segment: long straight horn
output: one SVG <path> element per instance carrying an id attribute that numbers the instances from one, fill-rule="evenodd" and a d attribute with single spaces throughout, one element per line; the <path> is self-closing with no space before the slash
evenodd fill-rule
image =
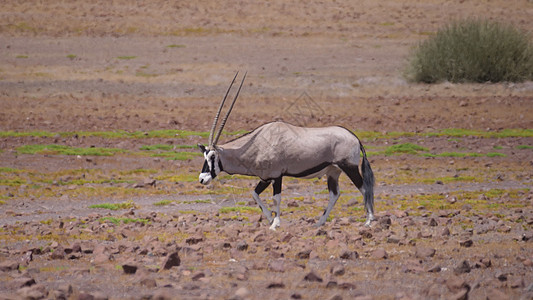
<path id="1" fill-rule="evenodd" d="M 238 97 L 241 89 L 246 77 L 247 73 L 247 71 L 244 75 L 236 94 L 231 104 L 229 109 L 221 123 L 220 127 L 216 136 L 215 137 L 213 144 L 214 145 L 216 145 L 225 125 L 226 122 Z"/>
<path id="2" fill-rule="evenodd" d="M 212 146 L 217 142 L 213 143 L 213 137 L 220 114 L 226 99 L 238 74 L 238 72 L 237 72 L 234 77 L 219 107 L 216 115 L 214 119 L 210 133 L 208 140 L 208 145 L 210 146 Z"/>

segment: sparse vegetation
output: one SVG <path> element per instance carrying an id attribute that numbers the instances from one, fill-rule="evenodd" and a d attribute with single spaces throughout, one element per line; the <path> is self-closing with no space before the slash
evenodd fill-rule
<path id="1" fill-rule="evenodd" d="M 517 82 L 533 79 L 533 47 L 528 34 L 509 25 L 489 20 L 475 19 L 454 21 L 440 30 L 432 37 L 418 45 L 413 54 L 406 75 L 411 80 L 417 82 L 433 83 L 446 80 L 452 82 L 495 82 L 506 81 Z"/>
<path id="2" fill-rule="evenodd" d="M 113 210 L 128 209 L 135 208 L 137 207 L 135 203 L 132 201 L 126 201 L 128 202 L 116 203 L 106 203 L 90 205 L 89 208 L 99 208 Z"/>

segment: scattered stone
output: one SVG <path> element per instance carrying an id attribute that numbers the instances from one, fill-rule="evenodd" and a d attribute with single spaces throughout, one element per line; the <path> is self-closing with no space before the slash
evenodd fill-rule
<path id="1" fill-rule="evenodd" d="M 19 263 L 16 261 L 10 260 L 6 260 L 0 263 L 0 271 L 7 272 L 15 270 L 18 270 L 19 266 Z"/>
<path id="2" fill-rule="evenodd" d="M 155 279 L 151 278 L 146 276 L 147 277 L 143 277 L 139 282 L 140 285 L 149 288 L 153 288 L 157 287 L 157 283 Z"/>
<path id="3" fill-rule="evenodd" d="M 51 259 L 64 259 L 65 257 L 65 252 L 63 247 L 59 246 L 58 247 L 54 249 L 54 251 L 50 254 Z"/>
<path id="4" fill-rule="evenodd" d="M 432 257 L 435 255 L 436 251 L 435 249 L 427 247 L 420 246 L 416 248 L 415 252 L 415 256 L 418 258 L 423 259 Z"/>
<path id="5" fill-rule="evenodd" d="M 13 279 L 9 282 L 9 286 L 14 289 L 19 289 L 25 287 L 31 286 L 35 284 L 36 284 L 36 282 L 33 278 L 27 277 L 21 277 Z"/>
<path id="6" fill-rule="evenodd" d="M 267 285 L 267 289 L 281 288 L 285 288 L 285 284 L 281 282 L 272 282 Z"/>
<path id="7" fill-rule="evenodd" d="M 501 291 L 495 288 L 490 288 L 488 292 L 487 293 L 487 300 L 504 300 L 511 299 L 508 295 Z"/>
<path id="8" fill-rule="evenodd" d="M 240 251 L 245 251 L 247 250 L 249 246 L 247 242 L 243 240 L 241 241 L 239 241 L 236 246 L 236 249 Z"/>
<path id="9" fill-rule="evenodd" d="M 357 251 L 353 251 L 348 249 L 343 249 L 345 250 L 342 250 L 339 257 L 342 259 L 349 260 L 355 260 L 359 258 L 359 255 Z"/>
<path id="10" fill-rule="evenodd" d="M 236 297 L 241 298 L 246 298 L 250 296 L 250 291 L 245 287 L 240 287 L 240 288 L 236 290 L 235 295 Z"/>
<path id="11" fill-rule="evenodd" d="M 398 244 L 401 240 L 402 239 L 398 236 L 396 235 L 392 235 L 387 238 L 387 243 L 389 243 Z"/>
<path id="12" fill-rule="evenodd" d="M 181 261 L 179 256 L 178 253 L 179 252 L 172 252 L 166 257 L 164 262 L 163 265 L 163 269 L 165 269 L 167 270 L 171 268 L 176 266 L 180 266 Z"/>
<path id="13" fill-rule="evenodd" d="M 441 271 L 443 269 L 439 266 L 441 265 L 435 265 L 427 270 L 429 271 L 427 272 L 433 273 L 437 273 Z"/>
<path id="14" fill-rule="evenodd" d="M 203 272 L 198 272 L 193 275 L 192 274 L 191 280 L 196 281 L 200 280 L 201 279 L 206 277 L 206 274 Z"/>
<path id="15" fill-rule="evenodd" d="M 199 234 L 198 234 L 196 235 L 195 235 L 186 239 L 186 243 L 190 245 L 194 245 L 199 243 L 203 241 L 204 241 L 204 236 Z"/>
<path id="16" fill-rule="evenodd" d="M 300 259 L 309 259 L 310 255 L 312 250 L 310 249 L 307 249 L 303 250 L 299 252 L 298 251 L 297 258 Z"/>
<path id="17" fill-rule="evenodd" d="M 334 265 L 330 268 L 331 275 L 332 274 L 336 276 L 340 276 L 345 274 L 345 268 L 342 264 L 339 263 Z"/>
<path id="18" fill-rule="evenodd" d="M 445 237 L 450 236 L 450 231 L 448 227 L 443 227 L 443 228 L 439 230 L 439 232 L 440 236 Z"/>
<path id="19" fill-rule="evenodd" d="M 372 252 L 371 257 L 374 259 L 387 259 L 388 257 L 388 253 L 382 248 L 377 248 Z"/>
<path id="20" fill-rule="evenodd" d="M 48 292 L 45 286 L 41 284 L 34 284 L 36 285 L 22 287 L 21 289 L 17 290 L 17 294 L 23 299 L 43 299 L 47 297 L 48 296 Z"/>
<path id="21" fill-rule="evenodd" d="M 323 282 L 323 279 L 317 275 L 314 271 L 310 271 L 304 278 L 304 280 L 310 282 Z"/>
<path id="22" fill-rule="evenodd" d="M 338 284 L 338 288 L 343 289 L 350 290 L 354 290 L 356 289 L 356 285 L 354 283 L 348 282 L 342 282 Z"/>
<path id="23" fill-rule="evenodd" d="M 465 280 L 460 277 L 456 276 L 452 276 L 445 281 L 446 286 L 452 293 L 456 293 L 460 291 L 465 290 L 468 292 L 470 290 L 470 286 L 467 284 Z"/>
<path id="24" fill-rule="evenodd" d="M 471 269 L 469 262 L 466 260 L 462 260 L 454 269 L 454 273 L 457 275 L 461 274 L 468 273 L 472 270 Z"/>
<path id="25" fill-rule="evenodd" d="M 437 226 L 438 226 L 438 224 L 436 220 L 434 219 L 436 218 L 431 218 L 429 222 L 429 226 L 434 226 L 432 227 Z"/>
<path id="26" fill-rule="evenodd" d="M 467 248 L 472 246 L 473 245 L 473 241 L 470 239 L 465 240 L 459 241 L 460 246 L 463 247 L 467 247 Z"/>
<path id="27" fill-rule="evenodd" d="M 122 268 L 125 274 L 135 274 L 138 268 L 138 266 L 134 263 L 136 262 L 128 262 L 123 264 L 122 263 Z"/>
<path id="28" fill-rule="evenodd" d="M 498 280 L 502 282 L 507 281 L 508 277 L 508 274 L 500 271 L 501 272 L 497 272 L 495 276 Z"/>
<path id="29" fill-rule="evenodd" d="M 284 259 L 278 259 L 270 262 L 268 265 L 269 270 L 274 272 L 278 272 L 282 273 L 286 271 L 286 263 Z"/>

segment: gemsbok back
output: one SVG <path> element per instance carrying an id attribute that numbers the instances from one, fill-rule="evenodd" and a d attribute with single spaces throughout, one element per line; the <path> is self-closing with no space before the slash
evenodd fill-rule
<path id="1" fill-rule="evenodd" d="M 274 230 L 280 226 L 280 212 L 282 181 L 283 176 L 302 178 L 312 178 L 326 175 L 329 194 L 329 204 L 316 224 L 317 228 L 325 223 L 340 194 L 338 179 L 342 171 L 346 174 L 363 195 L 365 209 L 367 216 L 365 225 L 369 226 L 374 217 L 374 176 L 361 141 L 351 132 L 345 128 L 337 126 L 316 128 L 298 127 L 282 122 L 273 122 L 265 124 L 238 138 L 221 145 L 216 145 L 242 87 L 246 74 L 243 78 L 231 104 L 216 134 L 214 134 L 220 114 L 226 99 L 237 77 L 238 72 L 233 79 L 221 103 L 213 122 L 208 141 L 208 146 L 197 144 L 205 156 L 205 161 L 199 177 L 199 182 L 205 185 L 209 184 L 219 173 L 223 171 L 229 174 L 239 174 L 259 177 L 260 181 L 253 192 L 253 197 L 270 223 L 270 229 Z M 258 196 L 272 183 L 273 185 L 273 198 L 275 202 L 275 209 L 274 216 Z"/>

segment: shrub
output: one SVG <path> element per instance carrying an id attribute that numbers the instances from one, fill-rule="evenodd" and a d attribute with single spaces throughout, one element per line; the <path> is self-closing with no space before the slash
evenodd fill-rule
<path id="1" fill-rule="evenodd" d="M 433 83 L 445 80 L 452 82 L 498 82 L 503 81 L 518 82 L 533 79 L 533 46 L 529 38 L 528 34 L 509 25 L 487 20 L 471 19 L 453 22 L 437 32 L 436 35 L 422 42 L 415 48 L 406 72 L 408 79 L 417 82 Z"/>

